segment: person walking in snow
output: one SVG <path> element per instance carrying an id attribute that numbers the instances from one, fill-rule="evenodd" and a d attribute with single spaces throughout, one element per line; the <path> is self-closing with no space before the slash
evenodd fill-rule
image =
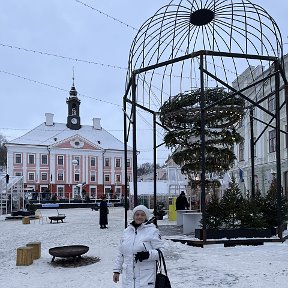
<path id="1" fill-rule="evenodd" d="M 106 199 L 106 196 L 104 195 L 100 203 L 99 215 L 99 219 L 100 229 L 104 229 L 109 228 L 105 225 L 108 225 L 108 214 L 109 212 Z"/>
<path id="2" fill-rule="evenodd" d="M 133 209 L 132 214 L 133 220 L 123 232 L 119 247 L 117 256 L 114 263 L 113 272 L 113 280 L 115 283 L 119 282 L 120 274 L 122 278 L 122 288 L 148 288 L 155 287 L 156 269 L 156 261 L 159 260 L 159 255 L 157 249 L 163 250 L 163 243 L 159 231 L 153 223 L 147 222 L 150 214 L 148 208 L 143 205 L 138 205 Z"/>

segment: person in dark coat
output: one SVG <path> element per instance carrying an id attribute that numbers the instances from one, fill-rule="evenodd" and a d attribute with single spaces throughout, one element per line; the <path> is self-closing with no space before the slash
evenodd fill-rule
<path id="1" fill-rule="evenodd" d="M 176 202 L 176 210 L 182 210 L 189 209 L 189 204 L 184 191 L 181 191 L 180 195 L 177 197 Z"/>
<path id="2" fill-rule="evenodd" d="M 108 214 L 109 212 L 107 204 L 106 198 L 107 197 L 103 196 L 101 201 L 100 204 L 99 215 L 99 219 L 100 229 L 104 229 L 109 228 L 105 225 L 108 225 Z"/>

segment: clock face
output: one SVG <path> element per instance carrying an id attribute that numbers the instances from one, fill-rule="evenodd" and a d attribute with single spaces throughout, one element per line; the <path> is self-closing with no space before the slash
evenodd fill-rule
<path id="1" fill-rule="evenodd" d="M 72 124 L 77 124 L 78 120 L 77 122 L 77 118 L 72 118 L 71 121 Z"/>

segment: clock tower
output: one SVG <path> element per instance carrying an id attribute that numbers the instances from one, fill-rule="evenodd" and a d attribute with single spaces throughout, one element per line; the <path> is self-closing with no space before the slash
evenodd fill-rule
<path id="1" fill-rule="evenodd" d="M 81 128 L 80 121 L 80 110 L 79 112 L 80 102 L 81 102 L 77 96 L 77 92 L 74 85 L 74 76 L 73 79 L 73 83 L 71 89 L 69 93 L 70 94 L 69 98 L 66 99 L 66 103 L 68 104 L 68 111 L 67 122 L 66 126 L 70 129 L 74 130 L 78 130 Z"/>

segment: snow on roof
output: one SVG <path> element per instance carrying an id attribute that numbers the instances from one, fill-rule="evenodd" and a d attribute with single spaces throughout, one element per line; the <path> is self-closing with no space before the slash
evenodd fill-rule
<path id="1" fill-rule="evenodd" d="M 63 123 L 56 123 L 52 126 L 46 126 L 45 122 L 23 135 L 11 141 L 6 144 L 17 144 L 36 145 L 40 145 L 47 146 L 55 144 L 73 136 L 78 135 L 83 138 L 105 149 L 120 150 L 124 150 L 124 143 L 119 140 L 114 136 L 108 132 L 104 129 L 96 129 L 92 126 L 86 125 L 82 125 L 79 130 L 74 130 L 70 129 Z M 128 150 L 131 150 L 131 147 L 128 147 Z"/>

